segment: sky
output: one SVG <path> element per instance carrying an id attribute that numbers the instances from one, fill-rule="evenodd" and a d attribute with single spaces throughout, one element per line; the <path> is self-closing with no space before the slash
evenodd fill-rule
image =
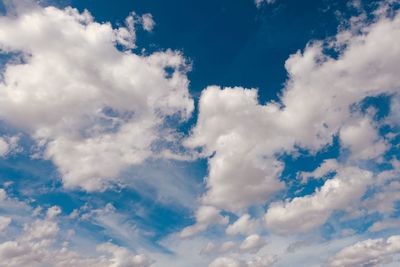
<path id="1" fill-rule="evenodd" d="M 400 261 L 400 70 L 400 0 L 367 1 L 221 0 L 186 1 L 182 0 L 95 0 L 1 0 L 0 6 L 0 267 L 83 267 L 324 267 L 398 266 Z"/>

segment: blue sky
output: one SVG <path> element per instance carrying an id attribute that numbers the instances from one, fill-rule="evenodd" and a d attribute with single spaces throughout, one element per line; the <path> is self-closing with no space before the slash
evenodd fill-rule
<path id="1" fill-rule="evenodd" d="M 0 45 L 0 262 L 6 266 L 186 267 L 353 266 L 397 266 L 400 259 L 400 84 L 398 80 L 400 67 L 400 25 L 399 2 L 395 0 L 369 1 L 305 1 L 265 0 L 215 1 L 153 0 L 79 1 L 70 0 L 24 1 L 9 0 L 0 2 Z"/>

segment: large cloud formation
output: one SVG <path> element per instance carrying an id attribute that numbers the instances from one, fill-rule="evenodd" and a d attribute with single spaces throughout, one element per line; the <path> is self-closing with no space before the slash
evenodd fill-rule
<path id="1" fill-rule="evenodd" d="M 399 162 L 393 154 L 399 147 L 395 145 L 399 130 L 400 54 L 400 13 L 389 8 L 391 2 L 382 2 L 369 18 L 365 13 L 351 19 L 350 27 L 340 29 L 336 36 L 323 41 L 311 41 L 305 49 L 290 56 L 285 64 L 289 77 L 277 102 L 259 103 L 256 89 L 237 87 L 224 88 L 217 86 L 209 86 L 202 92 L 199 102 L 199 114 L 197 122 L 184 144 L 191 148 L 200 148 L 204 156 L 208 158 L 209 171 L 205 181 L 207 189 L 200 201 L 202 205 L 213 206 L 220 210 L 236 213 L 240 217 L 226 228 L 226 234 L 249 234 L 257 230 L 257 216 L 253 220 L 248 213 L 254 205 L 266 205 L 264 221 L 269 234 L 276 234 L 285 236 L 302 233 L 309 234 L 337 216 L 344 221 L 374 214 L 381 216 L 382 220 L 372 226 L 370 231 L 380 231 L 394 226 L 398 220 L 393 219 L 399 199 Z M 273 196 L 282 196 L 285 185 L 281 178 L 285 165 L 281 154 L 297 155 L 300 149 L 314 155 L 332 145 L 335 139 L 339 140 L 340 157 L 328 159 L 312 172 L 297 172 L 298 181 L 304 186 L 312 179 L 322 180 L 322 185 L 309 194 L 278 200 Z M 398 255 L 397 236 L 386 239 L 367 240 L 341 251 L 329 261 L 329 266 L 376 266 L 390 261 L 392 255 Z M 222 255 L 209 266 L 246 266 L 248 255 L 241 250 L 241 255 L 230 257 Z M 383 98 L 389 99 L 387 115 L 378 119 L 379 108 L 366 103 Z M 342 229 L 341 235 L 351 235 L 351 229 Z M 378 164 L 385 164 L 383 170 Z M 261 250 L 259 256 L 267 251 Z"/>
<path id="2" fill-rule="evenodd" d="M 315 153 L 332 143 L 334 136 L 338 136 L 343 149 L 348 149 L 351 154 L 351 161 L 378 159 L 388 148 L 388 143 L 378 132 L 379 127 L 368 112 L 363 112 L 360 105 L 367 97 L 390 96 L 398 94 L 400 86 L 400 49 L 395 40 L 400 40 L 400 15 L 386 16 L 382 8 L 373 22 L 364 21 L 349 29 L 340 31 L 335 37 L 325 42 L 316 41 L 309 43 L 303 52 L 298 52 L 290 56 L 285 65 L 289 76 L 279 102 L 269 102 L 264 105 L 258 104 L 257 90 L 242 88 L 222 88 L 215 86 L 208 87 L 202 93 L 199 105 L 199 118 L 186 144 L 190 147 L 202 147 L 205 155 L 209 156 L 209 173 L 206 181 L 208 190 L 202 199 L 203 203 L 234 212 L 240 212 L 252 205 L 265 203 L 269 197 L 284 187 L 279 177 L 285 164 L 278 159 L 281 153 L 293 153 L 300 147 Z"/>
<path id="3" fill-rule="evenodd" d="M 328 40 L 310 42 L 305 49 L 290 56 L 285 65 L 289 77 L 277 102 L 259 103 L 256 89 L 238 87 L 224 88 L 215 85 L 206 87 L 200 96 L 198 120 L 183 145 L 208 159 L 208 174 L 205 180 L 206 189 L 195 215 L 196 222 L 180 231 L 180 245 L 189 251 L 196 249 L 185 245 L 197 239 L 193 236 L 216 224 L 225 229 L 217 247 L 210 241 L 200 257 L 215 249 L 214 260 L 203 259 L 211 267 L 243 267 L 273 266 L 278 260 L 285 260 L 284 251 L 268 251 L 273 245 L 265 237 L 303 233 L 307 234 L 325 224 L 338 211 L 352 219 L 377 213 L 380 218 L 369 230 L 378 232 L 399 223 L 393 216 L 396 201 L 400 201 L 400 162 L 386 151 L 398 149 L 390 142 L 398 136 L 400 118 L 400 13 L 390 12 L 383 5 L 374 14 L 352 18 L 352 25 Z M 128 16 L 123 27 L 113 28 L 110 23 L 97 23 L 89 13 L 70 8 L 43 7 L 11 1 L 18 4 L 7 15 L 0 18 L 0 49 L 11 56 L 0 81 L 0 120 L 22 130 L 35 140 L 40 156 L 53 161 L 60 173 L 65 187 L 80 187 L 89 191 L 101 190 L 117 181 L 123 171 L 130 166 L 140 164 L 151 157 L 176 156 L 170 149 L 182 140 L 171 126 L 190 117 L 193 110 L 193 101 L 188 91 L 189 82 L 186 75 L 190 68 L 179 52 L 167 51 L 148 54 L 135 53 L 136 27 L 140 22 L 145 30 L 151 31 L 155 25 L 150 13 L 140 17 L 133 13 Z M 150 266 L 153 262 L 146 257 L 110 243 L 98 246 L 99 258 L 87 257 L 58 244 L 60 228 L 56 218 L 61 211 L 51 207 L 44 219 L 37 218 L 25 224 L 22 234 L 0 243 L 0 260 L 11 266 L 20 266 L 36 262 L 40 265 L 69 266 Z M 315 154 L 333 144 L 335 137 L 339 142 L 340 158 L 325 160 L 315 171 L 296 173 L 303 186 L 311 179 L 320 179 L 321 184 L 310 194 L 295 193 L 295 197 L 286 198 L 284 190 L 288 187 L 281 177 L 285 167 L 282 154 L 297 155 L 300 149 Z M 326 262 L 331 266 L 377 265 L 388 262 L 399 252 L 397 235 L 388 238 L 362 241 L 340 251 Z M 377 110 L 372 106 L 365 108 L 365 100 L 383 96 L 390 99 L 388 114 L 383 120 L 377 119 Z M 18 151 L 18 137 L 2 136 L 0 140 L 0 158 Z M 0 217 L 0 232 L 6 231 L 15 220 L 7 215 Z M 0 189 L 0 200 L 7 198 L 5 191 Z M 127 235 L 126 229 L 113 226 Z M 376 166 L 385 164 L 384 170 Z M 386 125 L 386 134 L 381 130 Z"/>
<path id="4" fill-rule="evenodd" d="M 0 17 L 0 47 L 3 53 L 13 53 L 19 55 L 6 65 L 0 85 L 0 119 L 22 129 L 30 134 L 44 150 L 44 156 L 53 161 L 61 173 L 64 185 L 68 187 L 81 187 L 89 191 L 102 189 L 128 166 L 141 163 L 148 158 L 161 152 L 162 142 L 173 142 L 175 133 L 164 126 L 165 118 L 187 119 L 193 109 L 193 102 L 188 92 L 188 81 L 186 75 L 189 67 L 180 53 L 171 51 L 159 52 L 146 56 L 133 53 L 130 49 L 135 47 L 135 26 L 137 19 L 135 15 L 130 15 L 126 20 L 126 26 L 114 29 L 110 23 L 97 23 L 87 11 L 81 13 L 72 8 L 60 9 L 51 6 L 45 8 L 18 3 L 12 15 Z M 149 28 L 150 19 L 147 15 L 145 27 Z"/>

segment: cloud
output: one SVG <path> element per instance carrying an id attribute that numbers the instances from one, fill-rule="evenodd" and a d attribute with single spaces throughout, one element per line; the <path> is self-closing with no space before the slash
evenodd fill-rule
<path id="1" fill-rule="evenodd" d="M 241 243 L 240 248 L 242 252 L 253 253 L 257 253 L 266 243 L 263 239 L 263 238 L 256 234 L 254 234 L 249 236 Z"/>
<path id="2" fill-rule="evenodd" d="M 201 147 L 204 156 L 208 157 L 209 171 L 206 181 L 207 191 L 202 198 L 202 203 L 241 214 L 250 206 L 264 204 L 277 192 L 285 187 L 279 179 L 285 164 L 278 159 L 282 153 L 292 154 L 300 147 L 314 154 L 333 142 L 333 136 L 340 136 L 343 147 L 351 149 L 351 160 L 355 162 L 361 160 L 377 158 L 387 151 L 389 145 L 379 135 L 377 125 L 371 121 L 370 115 L 363 112 L 360 105 L 366 98 L 384 95 L 395 97 L 399 89 L 400 51 L 393 40 L 400 40 L 400 15 L 395 12 L 393 16 L 380 15 L 370 22 L 364 22 L 361 28 L 340 30 L 336 36 L 324 41 L 315 41 L 308 44 L 303 52 L 299 51 L 289 57 L 285 64 L 289 76 L 278 102 L 269 102 L 263 105 L 259 104 L 256 90 L 237 87 L 231 88 L 223 88 L 216 86 L 209 86 L 202 92 L 199 103 L 199 114 L 197 122 L 185 144 L 190 148 Z M 365 131 L 369 132 L 360 136 Z"/>
<path id="3" fill-rule="evenodd" d="M 230 258 L 225 257 L 221 257 L 216 259 L 207 267 L 243 267 L 245 266 L 243 262 Z"/>
<path id="4" fill-rule="evenodd" d="M 257 8 L 260 8 L 263 3 L 265 3 L 269 5 L 273 4 L 277 1 L 275 0 L 255 0 L 255 5 L 256 3 Z"/>
<path id="5" fill-rule="evenodd" d="M 351 246 L 345 248 L 339 252 L 333 257 L 330 260 L 327 266 L 332 267 L 345 267 L 368 266 L 380 266 L 391 262 L 394 255 L 400 253 L 400 236 L 392 236 L 387 238 L 371 239 L 359 242 Z"/>
<path id="6" fill-rule="evenodd" d="M 47 215 L 46 213 L 47 218 L 52 219 L 58 216 L 62 212 L 60 207 L 57 206 L 54 206 L 50 207 L 47 211 Z"/>
<path id="7" fill-rule="evenodd" d="M 336 159 L 326 159 L 318 168 L 311 172 L 303 172 L 299 173 L 303 183 L 306 183 L 310 178 L 319 179 L 328 174 L 331 173 L 335 172 L 339 167 L 339 165 Z"/>
<path id="8" fill-rule="evenodd" d="M 351 157 L 355 158 L 359 160 L 363 160 L 376 158 L 382 155 L 388 148 L 387 144 L 377 132 L 377 128 L 369 118 L 365 118 L 355 122 L 348 125 L 343 126 L 340 132 L 340 139 L 344 148 L 350 148 L 351 152 Z"/>
<path id="9" fill-rule="evenodd" d="M 274 265 L 277 260 L 277 256 L 257 256 L 247 262 L 227 257 L 220 257 L 214 260 L 208 267 L 269 267 Z"/>
<path id="10" fill-rule="evenodd" d="M 220 224 L 224 225 L 228 224 L 229 220 L 228 216 L 223 217 L 225 216 L 220 215 L 220 211 L 214 207 L 210 206 L 202 206 L 200 207 L 199 207 L 196 213 L 196 223 L 193 225 L 185 228 L 181 231 L 180 236 L 180 237 L 185 238 L 201 232 L 207 229 L 210 225 L 215 224 Z"/>
<path id="11" fill-rule="evenodd" d="M 2 202 L 7 199 L 8 196 L 7 195 L 6 191 L 2 188 L 0 188 L 0 201 L 2 201 Z"/>
<path id="12" fill-rule="evenodd" d="M 153 262 L 144 255 L 143 254 L 137 255 L 132 255 L 132 253 L 128 250 L 126 248 L 120 247 L 110 243 L 104 243 L 106 244 L 99 245 L 97 248 L 99 251 L 111 253 L 113 257 L 109 262 L 109 263 L 108 267 L 142 267 L 146 267 L 150 266 Z"/>
<path id="13" fill-rule="evenodd" d="M 153 29 L 155 25 L 155 21 L 153 20 L 153 16 L 151 14 L 147 13 L 145 14 L 143 14 L 141 18 L 142 25 L 144 30 L 151 32 Z"/>
<path id="14" fill-rule="evenodd" d="M 371 213 L 376 212 L 386 215 L 391 215 L 396 209 L 395 202 L 400 200 L 400 194 L 399 196 L 400 188 L 400 183 L 399 179 L 400 175 L 397 171 L 395 178 L 397 180 L 390 181 L 385 185 L 381 187 L 376 187 L 376 193 L 365 201 L 364 205 L 367 210 Z"/>
<path id="15" fill-rule="evenodd" d="M 274 265 L 278 260 L 278 257 L 275 255 L 268 255 L 266 256 L 258 256 L 251 260 L 247 262 L 247 266 L 250 267 L 270 267 Z"/>
<path id="16" fill-rule="evenodd" d="M 236 242 L 232 241 L 228 241 L 224 242 L 220 247 L 219 250 L 220 253 L 226 253 L 232 251 L 236 249 L 238 244 Z"/>
<path id="17" fill-rule="evenodd" d="M 2 156 L 2 157 L 6 155 L 8 153 L 9 147 L 8 143 L 2 138 L 0 138 L 0 156 Z"/>
<path id="18" fill-rule="evenodd" d="M 394 229 L 398 228 L 400 224 L 400 220 L 398 219 L 386 219 L 388 220 L 379 221 L 375 223 L 370 227 L 369 226 L 368 231 L 372 232 L 376 232 L 388 229 Z"/>
<path id="19" fill-rule="evenodd" d="M 297 197 L 289 201 L 275 202 L 271 204 L 265 215 L 266 226 L 271 230 L 281 234 L 288 234 L 308 231 L 323 224 L 335 210 L 346 210 L 359 203 L 367 188 L 372 182 L 372 173 L 353 167 L 345 167 L 337 170 L 337 175 L 333 178 L 326 181 L 324 185 L 313 194 L 302 197 Z"/>
<path id="20" fill-rule="evenodd" d="M 9 226 L 12 221 L 12 219 L 10 217 L 0 216 L 0 232 L 2 232 Z"/>
<path id="21" fill-rule="evenodd" d="M 19 138 L 18 136 L 14 136 L 8 137 L 10 136 L 3 136 L 5 137 L 0 137 L 0 158 L 5 157 L 11 153 L 20 151 L 20 149 L 18 145 Z"/>
<path id="22" fill-rule="evenodd" d="M 259 226 L 260 226 L 258 221 L 254 219 L 251 219 L 250 215 L 248 214 L 244 214 L 233 223 L 226 228 L 226 234 L 230 235 L 234 235 L 241 234 L 241 235 L 252 234 L 258 230 Z"/>
<path id="23" fill-rule="evenodd" d="M 148 267 L 154 262 L 147 257 L 141 254 L 135 254 L 125 248 L 109 243 L 105 243 L 98 246 L 98 251 L 103 253 L 96 256 L 78 252 L 70 249 L 68 240 L 59 235 L 61 230 L 56 218 L 47 216 L 45 219 L 35 219 L 31 216 L 31 221 L 25 224 L 22 231 L 16 238 L 0 243 L 0 261 L 4 267 L 19 267 L 26 266 L 39 267 L 43 266 L 68 267 L 79 266 L 98 267 L 121 267 L 125 266 L 136 267 Z M 47 210 L 47 214 L 53 214 L 55 209 L 54 207 Z"/>
<path id="24" fill-rule="evenodd" d="M 209 160 L 209 173 L 207 179 L 208 192 L 203 198 L 203 202 L 221 208 L 232 211 L 237 211 L 255 203 L 262 203 L 274 192 L 283 188 L 283 184 L 275 178 L 280 175 L 283 168 L 282 164 L 271 156 L 261 157 L 262 143 L 256 146 L 256 142 L 262 140 L 266 133 L 262 131 L 262 123 L 266 124 L 268 119 L 268 113 L 273 113 L 278 107 L 274 105 L 263 108 L 257 105 L 257 94 L 255 90 L 247 90 L 239 87 L 222 89 L 216 86 L 212 86 L 205 89 L 202 93 L 199 104 L 199 117 L 191 137 L 186 141 L 186 145 L 190 147 L 203 146 L 205 155 L 213 155 Z M 266 122 L 259 122 L 258 118 L 266 119 Z M 248 129 L 255 129 L 249 133 Z"/>
<path id="25" fill-rule="evenodd" d="M 81 187 L 89 191 L 101 190 L 117 179 L 120 173 L 129 166 L 140 164 L 150 157 L 160 155 L 162 151 L 162 143 L 173 143 L 175 139 L 174 131 L 165 126 L 165 118 L 176 118 L 177 121 L 188 118 L 193 110 L 193 102 L 188 91 L 188 81 L 186 73 L 189 69 L 185 59 L 179 52 L 167 51 L 154 53 L 147 56 L 136 54 L 129 49 L 134 48 L 135 34 L 135 17 L 131 14 L 126 20 L 125 27 L 113 29 L 110 23 L 96 23 L 88 11 L 81 13 L 72 8 L 60 9 L 50 6 L 45 8 L 34 6 L 28 9 L 17 9 L 15 15 L 4 16 L 0 18 L 0 47 L 3 52 L 19 53 L 18 59 L 6 65 L 0 85 L 0 118 L 6 122 L 29 133 L 37 142 L 38 146 L 44 150 L 43 157 L 53 161 L 62 176 L 64 187 Z M 149 30 L 150 18 L 147 14 L 143 20 Z"/>
<path id="26" fill-rule="evenodd" d="M 394 204 L 398 199 L 398 171 L 366 171 L 360 162 L 371 160 L 378 162 L 385 160 L 384 154 L 391 149 L 390 136 L 382 136 L 380 129 L 385 122 L 395 127 L 399 125 L 400 52 L 396 40 L 400 40 L 400 15 L 394 13 L 388 18 L 382 13 L 372 21 L 358 20 L 354 29 L 343 30 L 330 40 L 310 42 L 303 50 L 291 55 L 285 65 L 288 72 L 288 79 L 278 101 L 260 104 L 256 89 L 212 86 L 205 88 L 200 97 L 198 121 L 183 144 L 189 149 L 198 149 L 201 156 L 208 159 L 209 171 L 205 181 L 206 189 L 195 215 L 196 222 L 179 233 L 172 233 L 169 240 L 162 245 L 174 253 L 161 255 L 156 253 L 159 266 L 192 266 L 195 261 L 199 266 L 222 267 L 264 267 L 273 265 L 279 260 L 277 255 L 265 255 L 267 238 L 274 236 L 280 243 L 268 253 L 286 251 L 288 238 L 278 236 L 310 231 L 323 225 L 337 209 L 350 213 L 365 208 L 368 213 L 378 212 L 386 218 L 394 211 Z M 130 13 L 121 27 L 113 28 L 110 23 L 99 23 L 86 11 L 82 13 L 72 8 L 39 7 L 34 5 L 29 8 L 16 8 L 14 13 L 0 18 L 0 49 L 16 56 L 5 66 L 4 77 L 0 82 L 0 119 L 28 133 L 35 140 L 43 158 L 52 160 L 60 172 L 64 186 L 68 188 L 80 187 L 89 191 L 102 190 L 120 181 L 120 174 L 128 169 L 138 177 L 150 174 L 130 167 L 141 165 L 148 159 L 167 157 L 178 159 L 187 159 L 167 149 L 180 143 L 181 138 L 174 127 L 190 117 L 193 110 L 193 101 L 188 91 L 187 71 L 191 70 L 182 54 L 168 50 L 147 55 L 136 53 L 136 26 L 142 26 L 145 31 L 152 31 L 155 25 L 151 14 Z M 109 242 L 99 245 L 95 256 L 70 247 L 66 237 L 61 209 L 55 205 L 44 211 L 25 208 L 23 214 L 33 214 L 32 220 L 8 214 L 14 207 L 5 190 L 0 189 L 0 208 L 7 207 L 0 219 L 0 234 L 21 225 L 25 225 L 18 235 L 0 243 L 0 261 L 8 266 L 32 265 L 45 266 L 147 267 L 154 263 L 149 257 Z M 279 200 L 274 196 L 284 196 L 285 184 L 281 179 L 285 164 L 280 156 L 284 154 L 296 155 L 300 147 L 313 155 L 332 144 L 335 135 L 350 157 L 326 160 L 314 171 L 297 173 L 305 184 L 310 178 L 321 179 L 324 184 L 309 195 Z M 68 219 L 101 228 L 103 234 L 131 247 L 142 245 L 143 240 L 130 214 L 119 213 L 111 203 L 102 208 L 90 210 L 83 208 L 71 213 Z M 374 255 L 377 262 L 389 262 L 390 255 L 398 253 L 397 237 L 375 241 L 362 241 L 355 249 L 345 248 L 329 264 L 357 261 L 354 266 L 366 262 L 375 264 L 368 255 Z M 129 184 L 139 190 L 144 184 L 165 189 L 152 196 L 168 199 L 186 200 L 189 193 L 182 193 L 182 188 L 193 189 L 182 177 L 177 178 L 169 170 L 169 178 L 160 183 L 159 178 L 167 168 L 156 169 L 149 165 L 154 177 L 144 182 Z M 390 115 L 383 121 L 376 121 L 370 109 L 365 113 L 360 104 L 366 97 L 390 96 Z M 288 250 L 296 257 L 304 250 L 309 250 L 307 255 L 314 264 L 323 256 L 315 254 L 328 248 L 318 242 L 308 243 L 297 239 Z M 228 236 L 207 236 L 193 237 L 214 225 L 219 225 Z M 4 136 L 0 141 L 0 156 L 7 156 L 15 150 L 9 138 Z M 375 232 L 395 225 L 396 221 L 386 220 L 368 229 Z M 266 206 L 265 220 L 268 236 L 258 228 Z M 237 220 L 228 226 L 229 216 L 224 211 L 235 213 Z M 275 1 L 256 1 L 258 6 L 263 2 L 271 3 Z M 153 238 L 157 234 L 145 232 Z"/>

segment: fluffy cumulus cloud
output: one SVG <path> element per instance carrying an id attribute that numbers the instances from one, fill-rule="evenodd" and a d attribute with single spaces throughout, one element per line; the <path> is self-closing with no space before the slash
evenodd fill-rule
<path id="1" fill-rule="evenodd" d="M 361 170 L 353 167 L 341 168 L 333 179 L 327 180 L 324 185 L 313 194 L 302 197 L 295 198 L 289 201 L 281 202 L 275 202 L 271 204 L 265 216 L 266 225 L 270 229 L 279 233 L 288 234 L 298 232 L 304 232 L 319 226 L 323 224 L 329 217 L 333 211 L 350 209 L 352 205 L 359 202 L 367 189 L 368 185 L 372 184 L 372 175 L 370 172 Z"/>
<path id="2" fill-rule="evenodd" d="M 344 126 L 343 127 L 340 132 L 340 139 L 344 148 L 347 148 L 351 150 L 351 157 L 359 160 L 368 159 L 373 159 L 378 157 L 382 155 L 388 148 L 387 143 L 379 135 L 376 128 L 368 117 L 361 120 L 354 122 Z M 368 146 L 364 145 L 368 143 Z"/>
<path id="3" fill-rule="evenodd" d="M 187 119 L 193 109 L 193 102 L 188 92 L 188 81 L 186 75 L 188 67 L 181 53 L 171 51 L 159 52 L 147 56 L 136 54 L 129 49 L 135 47 L 135 15 L 128 16 L 125 27 L 113 28 L 110 23 L 97 23 L 87 11 L 81 13 L 74 8 L 59 9 L 51 6 L 44 8 L 33 5 L 28 8 L 17 2 L 14 15 L 0 17 L 0 47 L 3 53 L 13 53 L 19 55 L 6 65 L 0 85 L 0 119 L 28 133 L 35 139 L 45 158 L 52 160 L 58 168 L 66 187 L 81 187 L 87 190 L 99 190 L 118 177 L 121 171 L 130 166 L 144 162 L 147 158 L 162 155 L 162 143 L 174 142 L 176 134 L 164 125 L 164 120 L 168 117 L 178 120 Z M 150 15 L 142 17 L 144 27 L 149 31 L 154 26 Z M 0 141 L 0 148 L 3 155 L 6 151 L 4 141 Z"/>
<path id="4" fill-rule="evenodd" d="M 128 249 L 121 247 L 115 245 L 110 243 L 100 245 L 97 249 L 100 251 L 111 253 L 112 257 L 109 261 L 109 263 L 105 266 L 112 267 L 122 267 L 126 266 L 139 267 L 146 267 L 150 266 L 153 262 L 146 257 L 146 256 L 142 254 L 138 255 L 133 255 Z"/>
<path id="5" fill-rule="evenodd" d="M 228 210 L 236 211 L 255 203 L 262 203 L 274 192 L 285 187 L 277 178 L 283 169 L 283 164 L 270 155 L 264 154 L 263 144 L 255 144 L 260 140 L 264 140 L 267 133 L 261 130 L 263 126 L 257 119 L 266 120 L 262 122 L 265 126 L 270 123 L 268 114 L 273 112 L 279 107 L 275 104 L 265 107 L 257 105 L 257 92 L 253 90 L 247 90 L 243 88 L 227 88 L 223 90 L 215 85 L 204 90 L 201 96 L 199 106 L 199 118 L 191 136 L 185 144 L 191 147 L 203 146 L 205 155 L 214 155 L 209 160 L 209 173 L 207 179 L 208 193 L 202 198 L 205 203 Z M 271 126 L 270 132 L 273 136 L 276 132 Z M 278 145 L 276 141 L 270 145 Z M 254 129 L 254 131 L 247 130 Z"/>
<path id="6" fill-rule="evenodd" d="M 255 219 L 251 219 L 250 215 L 248 214 L 244 214 L 233 223 L 226 228 L 226 234 L 230 235 L 234 235 L 241 234 L 243 235 L 255 233 L 259 227 L 259 222 Z"/>
<path id="7" fill-rule="evenodd" d="M 345 267 L 368 266 L 381 266 L 389 263 L 393 260 L 393 256 L 400 253 L 400 236 L 392 236 L 387 238 L 371 239 L 359 242 L 351 246 L 345 248 L 336 254 L 330 261 L 327 266 L 332 267 Z"/>
<path id="8" fill-rule="evenodd" d="M 400 40 L 400 16 L 397 12 L 388 17 L 382 7 L 373 21 L 357 24 L 357 28 L 350 27 L 339 32 L 335 37 L 323 42 L 317 41 L 308 44 L 305 49 L 290 56 L 285 65 L 289 78 L 278 102 L 269 102 L 263 105 L 258 103 L 256 89 L 208 87 L 203 91 L 199 103 L 199 117 L 190 137 L 186 141 L 187 147 L 201 147 L 204 155 L 209 157 L 209 171 L 206 181 L 207 191 L 201 199 L 203 203 L 233 212 L 240 213 L 251 205 L 266 203 L 274 194 L 285 187 L 280 179 L 284 164 L 278 156 L 283 153 L 296 153 L 298 146 L 314 154 L 333 142 L 334 136 L 338 136 L 342 149 L 350 151 L 349 168 L 345 167 L 335 179 L 326 182 L 324 186 L 312 195 L 272 204 L 266 216 L 268 225 L 278 232 L 290 232 L 289 228 L 297 226 L 300 218 L 301 225 L 298 230 L 308 230 L 323 223 L 334 210 L 345 208 L 348 204 L 361 199 L 362 195 L 372 180 L 371 175 L 350 165 L 365 160 L 378 160 L 390 147 L 387 141 L 379 132 L 379 125 L 373 120 L 373 112 L 362 110 L 362 103 L 367 98 L 379 97 L 383 95 L 396 99 L 399 91 L 400 50 L 394 40 Z M 390 121 L 398 126 L 398 121 Z M 335 197 L 343 197 L 338 202 Z M 332 51 L 337 55 L 333 58 Z"/>
<path id="9" fill-rule="evenodd" d="M 228 224 L 229 220 L 229 218 L 221 215 L 219 210 L 214 207 L 210 206 L 202 206 L 197 210 L 196 215 L 196 224 L 193 225 L 188 227 L 184 228 L 180 234 L 181 237 L 188 237 L 203 231 L 207 229 L 210 225 L 215 224 L 220 224 L 224 225 Z"/>

